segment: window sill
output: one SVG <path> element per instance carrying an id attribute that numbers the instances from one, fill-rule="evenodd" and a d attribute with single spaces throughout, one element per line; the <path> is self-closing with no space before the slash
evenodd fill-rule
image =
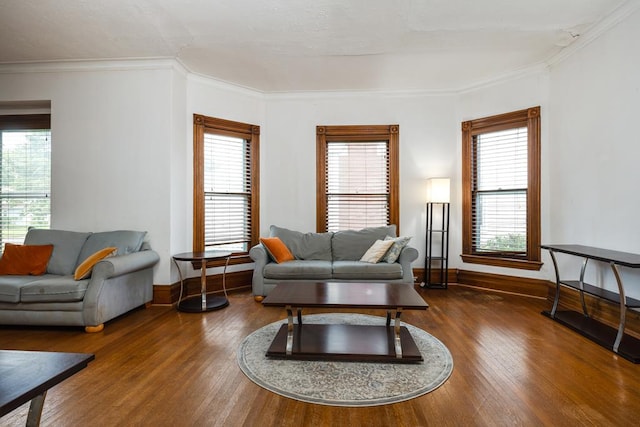
<path id="1" fill-rule="evenodd" d="M 490 265 L 493 266 L 510 268 L 539 271 L 544 263 L 540 261 L 522 260 L 485 256 L 472 255 L 466 254 L 461 255 L 463 261 L 467 263 Z"/>

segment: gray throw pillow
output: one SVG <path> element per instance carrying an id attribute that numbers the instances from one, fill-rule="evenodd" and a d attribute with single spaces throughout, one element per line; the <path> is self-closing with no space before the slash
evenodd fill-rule
<path id="1" fill-rule="evenodd" d="M 395 237 L 387 236 L 384 240 L 393 240 L 394 242 L 391 248 L 387 252 L 382 261 L 389 263 L 393 263 L 396 262 L 403 248 L 407 245 L 411 238 L 412 237 Z"/>

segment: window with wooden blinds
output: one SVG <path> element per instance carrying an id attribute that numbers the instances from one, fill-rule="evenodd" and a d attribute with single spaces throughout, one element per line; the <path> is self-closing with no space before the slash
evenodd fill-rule
<path id="1" fill-rule="evenodd" d="M 526 257 L 527 218 L 527 127 L 521 127 L 501 131 L 485 133 L 473 136 L 472 209 L 473 232 L 472 241 L 474 252 L 505 256 Z"/>
<path id="2" fill-rule="evenodd" d="M 462 123 L 463 146 L 463 261 L 468 262 L 527 269 L 540 269 L 540 107 L 528 109 Z"/>
<path id="3" fill-rule="evenodd" d="M 3 251 L 5 243 L 22 244 L 29 227 L 50 228 L 51 154 L 50 114 L 46 114 L 27 115 L 0 116 L 0 244 Z"/>
<path id="4" fill-rule="evenodd" d="M 258 210 L 258 158 L 259 127 L 252 125 L 197 115 L 194 115 L 194 240 L 193 245 L 194 251 L 201 251 L 210 249 L 231 251 L 235 253 L 246 253 L 258 240 L 259 221 Z"/>
<path id="5" fill-rule="evenodd" d="M 251 156 L 248 140 L 241 138 L 224 136 L 211 133 L 204 133 L 204 194 L 205 218 L 204 241 L 205 248 L 213 247 L 236 252 L 248 251 L 251 240 Z"/>
<path id="6" fill-rule="evenodd" d="M 388 145 L 386 141 L 374 141 L 370 142 L 327 142 L 326 168 L 327 230 L 332 231 L 348 229 L 358 229 L 371 226 L 387 225 L 389 221 L 389 164 Z"/>
<path id="7" fill-rule="evenodd" d="M 318 231 L 334 231 L 397 224 L 398 211 L 397 202 L 397 189 L 398 185 L 397 170 L 398 131 L 397 125 L 387 126 L 321 126 L 317 127 L 318 173 Z"/>

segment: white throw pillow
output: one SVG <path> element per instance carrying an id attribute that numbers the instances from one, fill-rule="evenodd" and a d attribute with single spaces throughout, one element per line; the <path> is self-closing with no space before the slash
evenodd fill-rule
<path id="1" fill-rule="evenodd" d="M 377 240 L 366 252 L 362 257 L 360 261 L 371 263 L 378 263 L 385 255 L 389 249 L 395 242 L 391 240 Z"/>

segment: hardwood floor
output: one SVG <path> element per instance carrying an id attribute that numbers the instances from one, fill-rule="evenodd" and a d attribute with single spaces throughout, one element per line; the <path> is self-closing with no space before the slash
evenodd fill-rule
<path id="1" fill-rule="evenodd" d="M 230 294 L 230 306 L 222 310 L 203 314 L 180 313 L 170 307 L 155 306 L 138 310 L 107 324 L 103 332 L 88 335 L 80 329 L 0 327 L 0 348 L 94 353 L 96 358 L 86 369 L 51 389 L 46 397 L 42 419 L 42 426 L 409 426 L 584 425 L 607 426 L 637 425 L 640 414 L 640 367 L 620 357 L 541 315 L 541 310 L 549 308 L 544 300 L 479 290 L 453 285 L 447 290 L 419 290 L 431 307 L 426 311 L 405 311 L 402 320 L 427 331 L 441 340 L 453 354 L 454 370 L 449 380 L 435 391 L 403 403 L 365 408 L 339 408 L 298 402 L 264 390 L 247 379 L 237 366 L 236 349 L 244 337 L 259 327 L 285 317 L 284 309 L 263 307 L 247 292 Z M 0 419 L 0 426 L 24 426 L 29 406 L 25 405 Z M 363 313 L 385 315 L 375 311 L 358 311 Z"/>

